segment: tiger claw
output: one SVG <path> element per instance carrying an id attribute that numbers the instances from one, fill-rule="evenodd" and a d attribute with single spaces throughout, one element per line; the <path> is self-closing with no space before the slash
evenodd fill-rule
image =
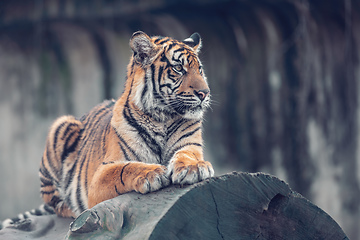
<path id="1" fill-rule="evenodd" d="M 135 180 L 136 185 L 135 187 L 135 191 L 145 194 L 151 192 L 156 191 L 160 189 L 169 185 L 170 181 L 166 174 L 166 167 L 162 166 L 159 166 L 159 167 L 146 173 L 145 176 L 138 176 Z"/>
<path id="2" fill-rule="evenodd" d="M 212 166 L 210 162 L 204 161 L 196 161 L 198 160 L 190 161 L 183 161 L 173 161 L 169 163 L 167 175 L 171 178 L 173 184 L 177 184 L 181 185 L 190 184 L 196 183 L 208 178 L 214 176 L 214 171 Z"/>

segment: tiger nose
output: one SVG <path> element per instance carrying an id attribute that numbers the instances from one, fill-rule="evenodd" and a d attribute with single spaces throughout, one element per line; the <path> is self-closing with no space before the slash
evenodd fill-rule
<path id="1" fill-rule="evenodd" d="M 203 89 L 201 90 L 194 90 L 194 94 L 202 101 L 209 95 L 210 91 L 209 89 Z"/>

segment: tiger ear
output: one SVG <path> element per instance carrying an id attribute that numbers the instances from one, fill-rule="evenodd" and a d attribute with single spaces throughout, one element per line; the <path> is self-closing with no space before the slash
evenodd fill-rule
<path id="1" fill-rule="evenodd" d="M 183 44 L 184 43 L 193 48 L 196 52 L 197 54 L 200 51 L 202 44 L 201 38 L 199 34 L 196 32 L 194 33 L 188 38 L 184 40 L 183 39 Z"/>
<path id="2" fill-rule="evenodd" d="M 150 63 L 152 59 L 156 54 L 156 46 L 152 43 L 151 39 L 148 35 L 141 31 L 136 31 L 132 36 L 130 40 L 129 44 L 134 53 L 134 60 L 138 63 L 144 65 L 146 65 Z"/>

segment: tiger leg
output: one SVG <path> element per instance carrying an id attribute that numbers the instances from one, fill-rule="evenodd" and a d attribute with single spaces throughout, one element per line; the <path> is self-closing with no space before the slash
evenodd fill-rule
<path id="1" fill-rule="evenodd" d="M 192 148 L 187 148 L 186 150 L 182 150 L 176 153 L 169 163 L 168 168 L 168 174 L 171 178 L 173 184 L 178 184 L 182 185 L 187 184 L 192 184 L 203 180 L 210 177 L 214 176 L 214 171 L 212 166 L 210 162 L 203 160 L 202 154 L 197 151 L 196 147 Z"/>
<path id="2" fill-rule="evenodd" d="M 65 217 L 74 217 L 75 215 L 71 209 L 67 205 L 64 200 L 65 198 L 65 193 L 61 186 L 64 186 L 63 181 L 64 171 L 69 168 L 74 160 L 74 154 L 76 154 L 77 144 L 81 136 L 82 127 L 82 123 L 74 118 L 73 116 L 63 116 L 56 120 L 50 129 L 47 140 L 46 146 L 40 166 L 39 173 L 41 185 L 40 192 L 44 202 L 48 205 L 54 208 L 57 215 Z M 65 162 L 67 166 L 64 166 Z"/>
<path id="3" fill-rule="evenodd" d="M 148 164 L 140 162 L 117 162 L 104 164 L 98 167 L 95 173 L 89 189 L 88 198 L 88 207 L 90 208 L 101 202 L 127 192 L 134 191 L 144 194 L 150 192 L 158 190 L 163 187 L 168 186 L 170 182 L 166 175 L 166 167 L 158 164 Z"/>

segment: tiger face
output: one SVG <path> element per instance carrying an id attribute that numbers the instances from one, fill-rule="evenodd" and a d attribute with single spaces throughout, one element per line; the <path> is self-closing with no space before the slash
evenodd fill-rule
<path id="1" fill-rule="evenodd" d="M 181 42 L 170 38 L 155 37 L 151 38 L 143 32 L 135 32 L 130 41 L 130 45 L 134 53 L 132 59 L 133 63 L 132 67 L 142 68 L 144 75 L 143 79 L 145 83 L 137 83 L 142 87 L 137 88 L 135 99 L 137 106 L 147 113 L 156 113 L 158 119 L 164 119 L 176 115 L 180 115 L 184 118 L 191 119 L 200 119 L 203 115 L 204 111 L 210 104 L 210 90 L 200 61 L 198 55 L 201 45 L 201 40 L 199 34 L 195 33 L 188 38 Z"/>

